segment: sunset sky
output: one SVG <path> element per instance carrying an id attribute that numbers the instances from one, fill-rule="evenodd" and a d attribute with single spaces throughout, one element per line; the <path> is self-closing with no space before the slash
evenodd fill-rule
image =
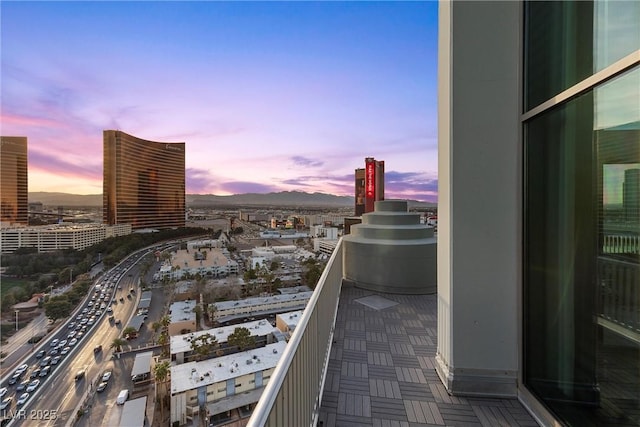
<path id="1" fill-rule="evenodd" d="M 437 123 L 436 118 L 437 2 L 5 2 L 0 3 L 1 29 L 1 135 L 27 137 L 29 149 L 29 190 L 93 194 L 102 194 L 102 131 L 115 128 L 143 139 L 165 142 L 186 142 L 186 193 L 227 195 L 246 192 L 299 191 L 353 195 L 354 169 L 364 166 L 365 156 L 385 161 L 385 197 L 437 201 Z"/>

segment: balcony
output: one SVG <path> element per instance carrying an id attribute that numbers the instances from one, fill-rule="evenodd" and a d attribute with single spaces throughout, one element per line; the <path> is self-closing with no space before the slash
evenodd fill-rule
<path id="1" fill-rule="evenodd" d="M 433 368 L 437 342 L 437 295 L 405 295 L 381 293 L 360 289 L 343 282 L 343 245 L 340 241 L 319 281 L 313 296 L 249 422 L 248 426 L 398 426 L 431 425 L 538 426 L 518 400 L 449 396 Z"/>

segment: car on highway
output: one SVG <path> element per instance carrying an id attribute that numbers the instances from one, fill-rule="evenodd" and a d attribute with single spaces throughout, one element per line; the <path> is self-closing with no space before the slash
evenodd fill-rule
<path id="1" fill-rule="evenodd" d="M 16 390 L 17 392 L 24 391 L 27 387 L 29 385 L 29 381 L 27 380 L 28 381 L 24 381 L 17 385 Z"/>
<path id="2" fill-rule="evenodd" d="M 57 346 L 58 349 L 60 349 L 66 346 L 68 341 L 65 339 L 64 339 L 60 341 L 59 342 Z"/>
<path id="3" fill-rule="evenodd" d="M 26 392 L 30 393 L 36 390 L 37 388 L 40 384 L 40 380 L 36 379 L 29 383 L 29 384 L 26 389 Z"/>
<path id="4" fill-rule="evenodd" d="M 49 366 L 45 366 L 41 371 L 39 375 L 39 377 L 46 377 L 49 373 L 51 369 L 51 367 Z"/>
<path id="5" fill-rule="evenodd" d="M 58 356 L 53 357 L 51 361 L 51 365 L 57 365 L 61 359 L 63 357 L 60 355 L 56 355 Z"/>
<path id="6" fill-rule="evenodd" d="M 60 355 L 65 355 L 69 353 L 70 349 L 70 347 L 66 346 L 68 347 L 64 347 L 60 352 Z"/>
<path id="7" fill-rule="evenodd" d="M 102 376 L 101 381 L 104 382 L 108 382 L 110 379 L 112 375 L 112 371 L 105 371 Z"/>
<path id="8" fill-rule="evenodd" d="M 58 345 L 59 341 L 58 339 L 55 339 L 51 341 L 50 346 L 51 347 L 56 347 Z"/>
<path id="9" fill-rule="evenodd" d="M 78 340 L 76 338 L 72 338 L 69 342 L 69 346 L 75 346 L 76 343 L 77 345 Z"/>
<path id="10" fill-rule="evenodd" d="M 40 362 L 40 366 L 43 367 L 49 365 L 52 358 L 51 356 L 45 356 Z"/>
<path id="11" fill-rule="evenodd" d="M 46 352 L 45 350 L 39 350 L 36 354 L 35 358 L 40 359 L 45 356 Z"/>
<path id="12" fill-rule="evenodd" d="M 0 398 L 4 397 L 8 391 L 7 387 L 4 387 L 0 388 Z"/>
<path id="13" fill-rule="evenodd" d="M 1 403 L 0 404 L 0 410 L 3 410 L 10 406 L 13 400 L 13 397 L 8 397 L 4 399 L 3 399 Z"/>
<path id="14" fill-rule="evenodd" d="M 23 373 L 27 370 L 29 366 L 26 364 L 21 364 L 15 371 L 15 373 Z"/>
<path id="15" fill-rule="evenodd" d="M 30 396 L 30 394 L 28 393 L 23 393 L 18 399 L 16 403 L 18 406 L 23 405 L 26 403 Z"/>
<path id="16" fill-rule="evenodd" d="M 35 370 L 31 372 L 30 377 L 32 379 L 37 378 L 39 375 L 41 371 L 41 369 L 40 368 L 36 368 Z"/>
<path id="17" fill-rule="evenodd" d="M 102 382 L 97 386 L 96 390 L 97 392 L 101 392 L 105 390 L 108 384 L 107 382 Z"/>
<path id="18" fill-rule="evenodd" d="M 15 384 L 21 379 L 24 372 L 20 373 L 17 372 L 9 379 L 8 383 L 9 385 L 13 385 Z"/>

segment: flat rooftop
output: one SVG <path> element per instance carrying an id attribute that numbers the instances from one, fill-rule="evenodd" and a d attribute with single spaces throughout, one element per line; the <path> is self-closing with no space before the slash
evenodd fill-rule
<path id="1" fill-rule="evenodd" d="M 227 310 L 235 308 L 260 306 L 277 302 L 302 300 L 307 301 L 312 297 L 313 291 L 309 292 L 300 292 L 293 294 L 277 295 L 266 297 L 257 297 L 240 300 L 217 302 L 215 304 L 219 310 Z"/>
<path id="2" fill-rule="evenodd" d="M 194 337 L 194 338 L 208 333 L 216 337 L 218 343 L 222 343 L 227 341 L 229 336 L 237 327 L 245 327 L 250 331 L 252 336 L 266 336 L 278 330 L 266 320 L 257 320 L 251 322 L 215 328 L 191 333 L 172 336 L 170 342 L 170 350 L 171 354 L 183 353 L 191 350 L 191 342 L 189 338 Z"/>
<path id="3" fill-rule="evenodd" d="M 282 313 L 275 316 L 281 318 L 284 323 L 288 326 L 290 330 L 294 330 L 301 318 L 305 310 L 299 310 L 295 311 Z"/>
<path id="4" fill-rule="evenodd" d="M 283 342 L 277 342 L 260 348 L 202 361 L 197 361 L 171 366 L 171 394 L 175 394 L 242 376 L 266 370 L 275 367 L 281 356 L 287 344 Z"/>
<path id="5" fill-rule="evenodd" d="M 196 306 L 196 300 L 187 300 L 185 301 L 176 301 L 170 305 L 170 322 L 175 323 L 188 320 L 195 320 L 196 316 L 195 312 L 193 311 Z"/>
<path id="6" fill-rule="evenodd" d="M 496 399 L 480 397 L 458 397 L 449 395 L 435 371 L 435 357 L 437 346 L 437 295 L 403 295 L 371 292 L 344 283 L 341 291 L 335 327 L 334 342 L 330 355 L 318 421 L 325 427 L 346 426 L 432 426 L 436 425 L 457 426 L 514 426 L 531 427 L 539 425 L 517 399 Z"/>
<path id="7" fill-rule="evenodd" d="M 188 251 L 186 250 L 179 250 L 172 255 L 171 262 L 172 266 L 178 266 L 181 268 L 194 268 L 203 267 L 208 268 L 226 266 L 231 263 L 235 264 L 236 262 L 228 259 L 222 252 L 220 249 L 212 249 L 204 249 L 200 251 L 192 250 Z M 206 252 L 206 259 L 198 260 L 194 259 L 194 254 L 198 252 Z"/>

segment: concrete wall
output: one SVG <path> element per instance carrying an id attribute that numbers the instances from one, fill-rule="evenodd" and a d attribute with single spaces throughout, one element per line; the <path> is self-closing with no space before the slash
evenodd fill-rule
<path id="1" fill-rule="evenodd" d="M 520 230 L 521 182 L 520 116 L 521 2 L 441 1 L 439 9 L 439 88 L 438 103 L 439 151 L 438 262 L 438 332 L 437 371 L 448 390 L 454 394 L 513 396 L 517 395 L 518 353 L 518 291 L 521 281 L 521 245 Z"/>
<path id="2" fill-rule="evenodd" d="M 420 223 L 420 214 L 407 212 L 407 202 L 402 200 L 386 200 L 375 202 L 375 212 L 363 214 L 361 224 L 351 226 L 351 233 L 343 238 L 344 249 L 343 264 L 345 279 L 352 282 L 359 287 L 376 291 L 405 294 L 421 294 L 436 293 L 436 240 L 432 229 Z"/>

